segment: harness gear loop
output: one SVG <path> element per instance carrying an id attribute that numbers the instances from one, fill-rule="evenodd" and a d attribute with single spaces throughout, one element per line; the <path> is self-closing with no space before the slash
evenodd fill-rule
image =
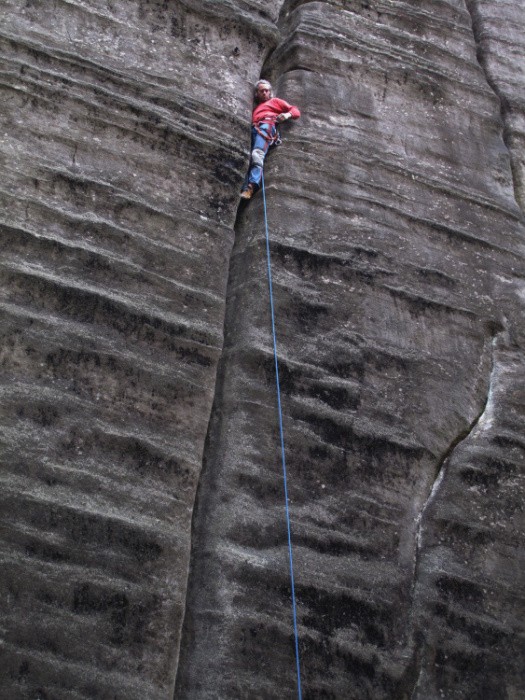
<path id="1" fill-rule="evenodd" d="M 253 126 L 259 135 L 265 139 L 268 143 L 268 146 L 277 146 L 281 145 L 282 141 L 281 137 L 276 121 L 274 117 L 269 117 L 264 119 L 257 123 L 254 123 Z M 274 128 L 269 130 L 268 134 L 260 128 L 265 125 L 267 125 Z"/>

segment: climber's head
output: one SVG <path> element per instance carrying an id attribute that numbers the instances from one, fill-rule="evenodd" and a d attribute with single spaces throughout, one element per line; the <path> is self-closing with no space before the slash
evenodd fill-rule
<path id="1" fill-rule="evenodd" d="M 257 104 L 267 101 L 273 97 L 272 86 L 268 81 L 264 80 L 260 80 L 255 84 L 254 97 Z"/>

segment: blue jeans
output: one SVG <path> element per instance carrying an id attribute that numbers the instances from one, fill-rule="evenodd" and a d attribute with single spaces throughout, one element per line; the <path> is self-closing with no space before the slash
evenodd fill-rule
<path id="1" fill-rule="evenodd" d="M 245 190 L 248 184 L 252 184 L 257 188 L 260 186 L 263 170 L 264 161 L 270 145 L 268 141 L 262 136 L 258 132 L 254 127 L 252 127 L 251 140 L 251 156 L 249 169 L 241 189 Z M 262 124 L 259 128 L 263 133 L 267 134 L 271 137 L 275 135 L 276 129 L 274 125 L 270 124 Z"/>

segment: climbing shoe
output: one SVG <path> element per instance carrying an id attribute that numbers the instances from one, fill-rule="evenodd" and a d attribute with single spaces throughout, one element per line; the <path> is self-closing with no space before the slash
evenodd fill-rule
<path id="1" fill-rule="evenodd" d="M 255 188 L 253 184 L 249 183 L 246 188 L 242 190 L 240 194 L 240 198 L 246 200 L 250 200 L 255 192 Z"/>

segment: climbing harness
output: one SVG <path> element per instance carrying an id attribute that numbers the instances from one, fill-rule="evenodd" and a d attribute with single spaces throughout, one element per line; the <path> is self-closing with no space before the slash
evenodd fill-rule
<path id="1" fill-rule="evenodd" d="M 268 143 L 268 146 L 279 146 L 282 142 L 281 135 L 276 123 L 275 118 L 270 117 L 257 123 L 258 124 L 254 123 L 253 126 L 259 135 L 263 137 Z M 265 125 L 267 125 L 274 128 L 272 133 L 270 128 L 267 133 L 261 129 Z"/>
<path id="2" fill-rule="evenodd" d="M 297 618 L 295 590 L 291 530 L 287 481 L 282 410 L 281 403 L 278 360 L 277 351 L 272 276 L 266 200 L 265 191 L 264 172 L 261 179 L 262 187 L 264 214 L 269 292 L 274 359 L 276 379 L 276 385 L 282 464 L 287 530 L 290 573 L 295 650 L 298 699 L 302 700 L 300 669 L 300 661 L 298 639 Z"/>

